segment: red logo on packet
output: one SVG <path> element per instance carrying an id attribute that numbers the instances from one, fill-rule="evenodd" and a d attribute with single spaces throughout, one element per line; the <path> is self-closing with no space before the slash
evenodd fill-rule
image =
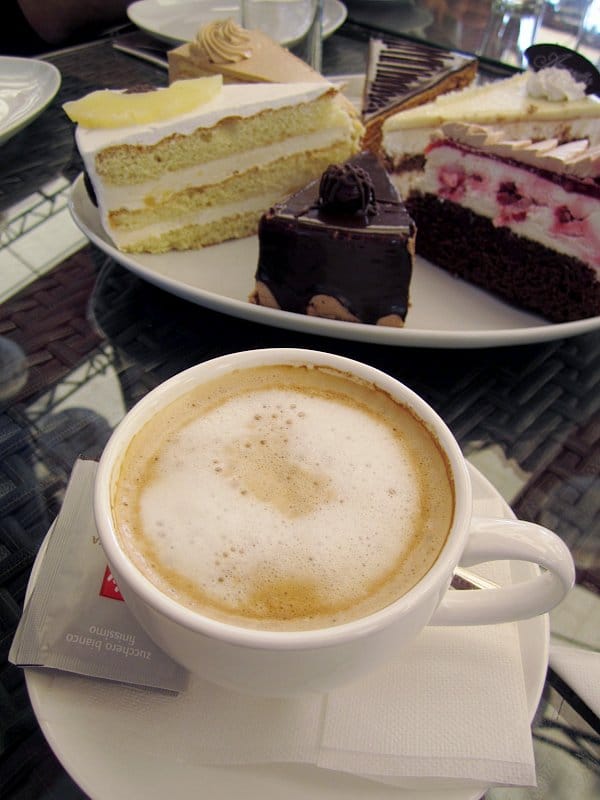
<path id="1" fill-rule="evenodd" d="M 124 599 L 121 594 L 109 567 L 107 565 L 104 575 L 99 594 L 104 597 L 111 599 L 123 601 Z"/>

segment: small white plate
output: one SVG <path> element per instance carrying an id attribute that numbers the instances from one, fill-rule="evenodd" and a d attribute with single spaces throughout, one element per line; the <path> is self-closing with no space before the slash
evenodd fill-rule
<path id="1" fill-rule="evenodd" d="M 220 3 L 216 0 L 139 0 L 128 7 L 127 12 L 130 20 L 142 30 L 171 44 L 177 45 L 194 38 L 197 31 L 203 24 L 215 20 L 220 20 L 231 17 L 240 22 L 240 5 L 238 0 L 226 0 Z M 323 38 L 327 38 L 344 23 L 347 15 L 347 10 L 343 3 L 338 0 L 323 0 Z M 298 38 L 295 30 L 282 27 L 275 30 L 272 37 L 285 46 Z"/>
<path id="2" fill-rule="evenodd" d="M 93 800 L 130 800 L 137 797 L 147 800 L 202 798 L 209 800 L 230 800 L 236 796 L 255 800 L 398 800 L 475 800 L 485 792 L 486 787 L 421 779 L 411 781 L 411 788 L 392 788 L 379 783 L 308 765 L 266 765 L 247 767 L 218 767 L 199 764 L 186 749 L 186 741 L 193 741 L 193 729 L 183 735 L 172 714 L 164 724 L 149 725 L 139 740 L 131 727 L 128 709 L 136 707 L 137 689 L 60 672 L 26 669 L 25 674 L 30 698 L 40 726 L 55 754 L 75 781 Z M 544 685 L 548 662 L 549 640 L 548 614 L 518 623 L 528 713 L 533 720 Z M 512 518 L 513 514 L 498 492 L 474 467 L 470 466 L 475 512 L 479 515 Z M 515 583 L 533 577 L 540 569 L 526 562 L 511 562 L 511 570 Z M 198 714 L 203 713 L 193 682 L 187 692 L 187 702 L 198 704 Z M 43 550 L 43 545 L 32 572 L 28 592 L 32 589 Z M 157 695 L 147 693 L 147 701 L 151 707 Z"/>
<path id="3" fill-rule="evenodd" d="M 247 301 L 253 289 L 258 253 L 258 237 L 250 237 L 192 251 L 167 253 L 162 255 L 131 255 L 120 252 L 113 244 L 103 229 L 97 208 L 91 203 L 81 175 L 73 184 L 69 205 L 74 220 L 85 235 L 102 250 L 131 271 L 168 292 L 203 306 L 240 318 L 287 329 L 350 340 L 411 347 L 472 348 L 529 343 L 557 339 L 600 328 L 600 316 L 568 323 L 552 324 L 509 305 L 417 257 L 411 285 L 411 306 L 404 329 L 331 320 L 258 306 Z"/>
<path id="4" fill-rule="evenodd" d="M 0 56 L 0 144 L 2 144 L 31 122 L 48 106 L 60 87 L 61 77 L 59 70 L 52 64 L 36 59 Z"/>

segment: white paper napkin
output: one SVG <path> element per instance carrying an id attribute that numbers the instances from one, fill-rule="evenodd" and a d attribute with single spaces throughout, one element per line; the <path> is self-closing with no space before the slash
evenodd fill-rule
<path id="1" fill-rule="evenodd" d="M 242 696 L 192 677 L 187 689 L 174 697 L 132 687 L 70 676 L 77 682 L 78 714 L 87 711 L 99 733 L 118 723 L 120 742 L 127 736 L 135 737 L 136 747 L 154 753 L 159 746 L 162 757 L 184 758 L 211 765 L 239 765 L 281 763 L 305 763 L 403 786 L 421 778 L 466 781 L 478 785 L 535 785 L 535 770 L 530 727 L 517 624 L 463 628 L 427 628 L 393 663 L 359 682 L 324 695 L 311 695 L 296 699 L 268 699 Z M 53 688 L 53 707 L 68 709 L 74 685 L 62 679 Z M 486 567 L 486 576 L 500 584 L 510 580 L 510 568 L 505 562 Z M 103 736 L 102 748 L 112 747 Z M 58 718 L 47 722 L 60 725 Z M 58 694 L 65 693 L 63 705 Z"/>
<path id="2" fill-rule="evenodd" d="M 288 699 L 266 699 L 242 696 L 193 677 L 187 690 L 176 696 L 157 694 L 132 687 L 81 679 L 76 692 L 79 716 L 95 721 L 86 737 L 98 736 L 98 745 L 106 756 L 114 742 L 135 741 L 136 752 L 157 753 L 169 760 L 221 766 L 280 764 L 309 764 L 399 786 L 418 785 L 420 779 L 467 783 L 484 787 L 491 785 L 536 785 L 530 728 L 521 671 L 515 667 L 511 625 L 470 631 L 428 629 L 401 658 L 367 679 L 325 695 Z M 74 695 L 70 681 L 57 681 L 52 688 L 54 715 L 45 721 L 52 727 L 61 727 L 60 713 L 69 714 Z M 118 737 L 105 736 L 118 725 Z"/>

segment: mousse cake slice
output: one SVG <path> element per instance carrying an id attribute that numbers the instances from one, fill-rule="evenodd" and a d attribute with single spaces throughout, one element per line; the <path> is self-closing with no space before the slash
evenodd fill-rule
<path id="1" fill-rule="evenodd" d="M 237 25 L 233 19 L 212 21 L 200 28 L 193 40 L 168 52 L 169 83 L 183 79 L 222 74 L 224 83 L 278 83 L 325 82 L 326 78 L 260 30 L 248 30 Z"/>

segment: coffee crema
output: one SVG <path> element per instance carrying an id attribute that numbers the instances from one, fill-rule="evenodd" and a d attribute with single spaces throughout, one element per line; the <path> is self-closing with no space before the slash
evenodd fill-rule
<path id="1" fill-rule="evenodd" d="M 337 625 L 368 615 L 390 604 L 414 586 L 435 562 L 446 541 L 454 514 L 454 489 L 445 457 L 433 434 L 406 408 L 374 385 L 328 367 L 279 365 L 240 369 L 198 386 L 155 414 L 134 437 L 124 457 L 113 490 L 112 504 L 116 527 L 124 551 L 142 573 L 165 594 L 194 611 L 236 625 L 267 630 L 300 630 Z"/>

